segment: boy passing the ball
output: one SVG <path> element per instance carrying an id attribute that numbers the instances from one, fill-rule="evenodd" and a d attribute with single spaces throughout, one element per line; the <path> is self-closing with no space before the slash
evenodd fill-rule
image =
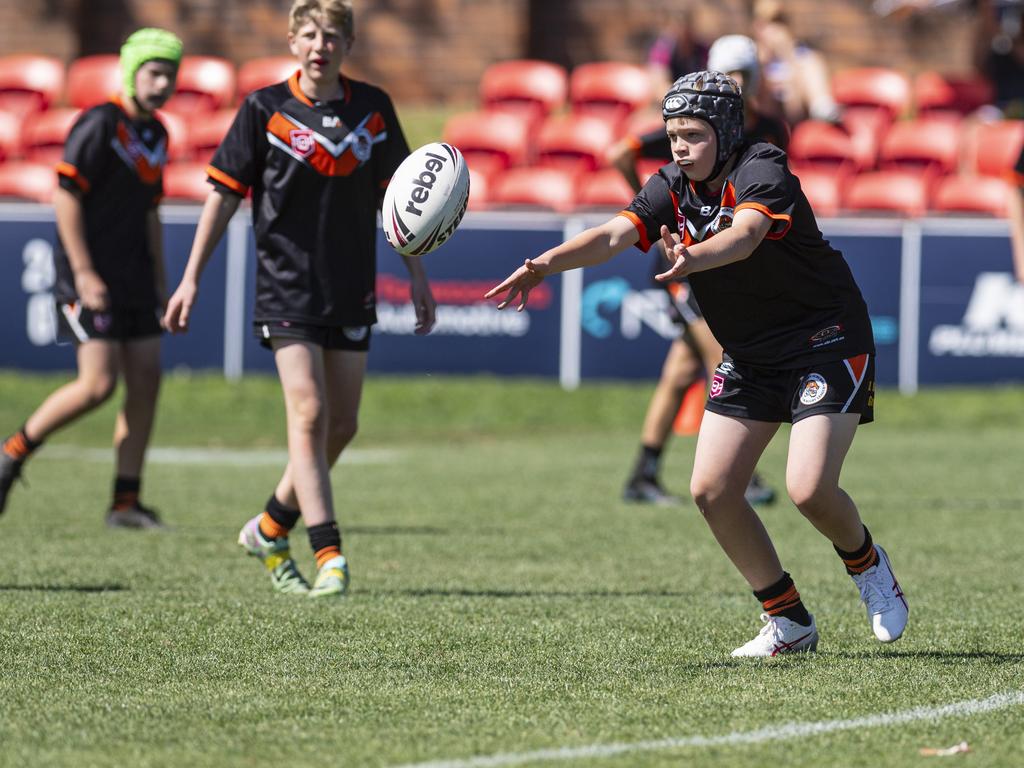
<path id="1" fill-rule="evenodd" d="M 339 75 L 340 66 L 354 39 L 352 5 L 346 0 L 297 0 L 290 9 L 289 45 L 299 68 L 289 80 L 256 91 L 247 97 L 207 170 L 213 188 L 205 202 L 183 279 L 168 303 L 164 324 L 173 332 L 186 332 L 203 269 L 244 196 L 251 190 L 257 261 L 254 332 L 273 353 L 285 399 L 289 462 L 263 513 L 249 520 L 239 534 L 239 545 L 266 565 L 275 590 L 315 597 L 341 595 L 347 591 L 349 571 L 335 517 L 328 471 L 354 435 L 375 310 L 376 214 L 389 179 L 409 151 L 389 97 L 381 89 Z M 428 333 L 434 324 L 435 303 L 419 259 L 406 259 L 419 334 Z M 291 556 L 288 535 L 301 516 L 318 566 L 313 586 L 301 576 Z"/>
<path id="2" fill-rule="evenodd" d="M 116 467 L 113 497 L 105 522 L 112 527 L 153 528 L 162 526 L 155 512 L 139 502 L 144 459 L 153 423 L 160 382 L 160 321 L 165 295 L 162 230 L 157 207 L 162 195 L 162 172 L 167 156 L 167 132 L 153 113 L 172 96 L 183 47 L 176 35 L 162 29 L 146 28 L 131 34 L 120 51 L 123 88 L 110 101 L 85 111 L 73 125 L 65 144 L 54 201 L 59 244 L 55 252 L 57 316 L 60 338 L 75 345 L 78 376 L 51 394 L 28 418 L 21 430 L 4 442 L 0 455 L 0 513 L 24 463 L 48 436 L 107 401 L 121 377 L 125 385 L 125 401 L 117 416 L 114 436 Z"/>
<path id="3" fill-rule="evenodd" d="M 743 104 L 737 84 L 723 73 L 702 71 L 679 78 L 662 101 L 674 162 L 651 177 L 629 207 L 617 216 L 526 262 L 487 295 L 507 293 L 498 308 L 526 305 L 530 291 L 548 274 L 603 262 L 633 244 L 645 251 L 660 238 L 673 265 L 656 277 L 663 281 L 687 277 L 711 329 L 724 348 L 723 360 L 714 373 L 698 438 L 690 491 L 718 542 L 762 604 L 764 626 L 755 638 L 734 650 L 732 656 L 766 657 L 816 649 L 819 633 L 789 574 L 784 571 L 766 529 L 743 495 L 759 458 L 782 423 L 792 423 L 786 479 L 787 492 L 798 509 L 831 542 L 858 587 L 876 638 L 884 643 L 899 639 L 907 623 L 908 607 L 884 550 L 874 544 L 852 500 L 839 486 L 840 470 L 859 423 L 873 420 L 874 343 L 866 305 L 843 257 L 824 240 L 798 181 L 788 169 L 784 151 L 770 145 L 743 141 Z"/>

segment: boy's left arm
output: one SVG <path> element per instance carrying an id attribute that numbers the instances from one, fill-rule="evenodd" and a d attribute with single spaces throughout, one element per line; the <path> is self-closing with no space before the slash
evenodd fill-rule
<path id="1" fill-rule="evenodd" d="M 416 335 L 426 335 L 432 330 L 436 319 L 436 303 L 420 258 L 415 257 L 401 256 L 410 275 L 411 289 L 411 298 L 415 311 L 417 320 L 415 330 Z"/>
<path id="2" fill-rule="evenodd" d="M 148 244 L 153 260 L 156 292 L 162 313 L 166 307 L 167 300 L 166 269 L 164 257 L 162 226 L 158 210 L 155 206 L 147 212 L 146 219 Z"/>
<path id="3" fill-rule="evenodd" d="M 702 242 L 687 247 L 672 237 L 668 227 L 661 227 L 661 234 L 667 257 L 673 264 L 666 272 L 656 275 L 657 280 L 664 282 L 683 277 L 695 272 L 705 271 L 743 260 L 749 257 L 771 229 L 774 220 L 755 209 L 747 208 L 737 211 L 731 227 Z"/>

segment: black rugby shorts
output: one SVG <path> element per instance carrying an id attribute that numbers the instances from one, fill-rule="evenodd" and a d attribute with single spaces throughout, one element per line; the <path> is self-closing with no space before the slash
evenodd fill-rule
<path id="1" fill-rule="evenodd" d="M 113 309 L 102 312 L 95 312 L 84 307 L 81 302 L 67 303 L 57 302 L 58 330 L 58 341 L 64 343 L 82 343 L 92 340 L 99 340 L 123 342 L 161 335 L 160 314 L 157 309 Z"/>
<path id="2" fill-rule="evenodd" d="M 874 355 L 863 354 L 849 359 L 826 362 L 794 370 L 764 368 L 737 363 L 727 355 L 715 371 L 710 382 L 706 410 L 730 417 L 779 423 L 794 423 L 815 414 L 850 413 L 860 414 L 860 424 L 873 422 L 874 380 L 875 372 Z"/>
<path id="3" fill-rule="evenodd" d="M 286 339 L 304 341 L 317 345 L 326 350 L 368 351 L 371 337 L 371 326 L 322 326 L 292 321 L 282 320 L 273 321 L 269 320 L 264 322 L 254 322 L 253 329 L 262 346 L 268 349 L 272 348 L 271 339 Z"/>

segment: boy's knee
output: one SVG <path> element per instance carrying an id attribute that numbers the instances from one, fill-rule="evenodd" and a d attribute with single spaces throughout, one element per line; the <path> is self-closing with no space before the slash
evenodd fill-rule
<path id="1" fill-rule="evenodd" d="M 111 397 L 116 387 L 117 380 L 115 376 L 109 375 L 101 375 L 79 380 L 87 406 L 95 407 L 103 403 Z"/>
<path id="2" fill-rule="evenodd" d="M 835 494 L 835 489 L 818 483 L 810 482 L 795 482 L 789 481 L 787 485 L 787 492 L 794 505 L 806 516 L 813 517 L 829 505 Z"/>
<path id="3" fill-rule="evenodd" d="M 288 417 L 291 425 L 309 431 L 317 431 L 324 428 L 326 414 L 324 401 L 315 391 L 295 393 L 289 398 Z"/>

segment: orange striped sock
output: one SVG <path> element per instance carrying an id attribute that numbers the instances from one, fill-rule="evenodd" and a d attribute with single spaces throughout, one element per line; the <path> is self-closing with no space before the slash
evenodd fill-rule
<path id="1" fill-rule="evenodd" d="M 848 552 L 835 547 L 837 553 L 843 561 L 847 571 L 851 575 L 857 575 L 878 564 L 879 560 L 878 554 L 869 531 L 865 525 L 864 530 L 865 538 L 864 543 L 857 550 Z"/>
<path id="2" fill-rule="evenodd" d="M 318 570 L 329 560 L 340 555 L 341 553 L 340 546 L 334 545 L 330 545 L 316 551 L 315 556 Z"/>
<path id="3" fill-rule="evenodd" d="M 29 439 L 23 428 L 16 433 L 8 438 L 3 444 L 2 449 L 8 456 L 16 461 L 23 461 L 37 448 L 39 444 Z"/>
<path id="4" fill-rule="evenodd" d="M 783 616 L 804 626 L 810 625 L 811 619 L 789 574 L 784 572 L 783 577 L 777 582 L 762 590 L 755 590 L 754 595 L 762 604 L 764 612 L 771 616 Z"/>
<path id="5" fill-rule="evenodd" d="M 262 536 L 268 540 L 287 537 L 289 534 L 289 529 L 280 524 L 273 519 L 268 512 L 264 511 L 261 515 L 259 523 L 259 529 Z"/>

